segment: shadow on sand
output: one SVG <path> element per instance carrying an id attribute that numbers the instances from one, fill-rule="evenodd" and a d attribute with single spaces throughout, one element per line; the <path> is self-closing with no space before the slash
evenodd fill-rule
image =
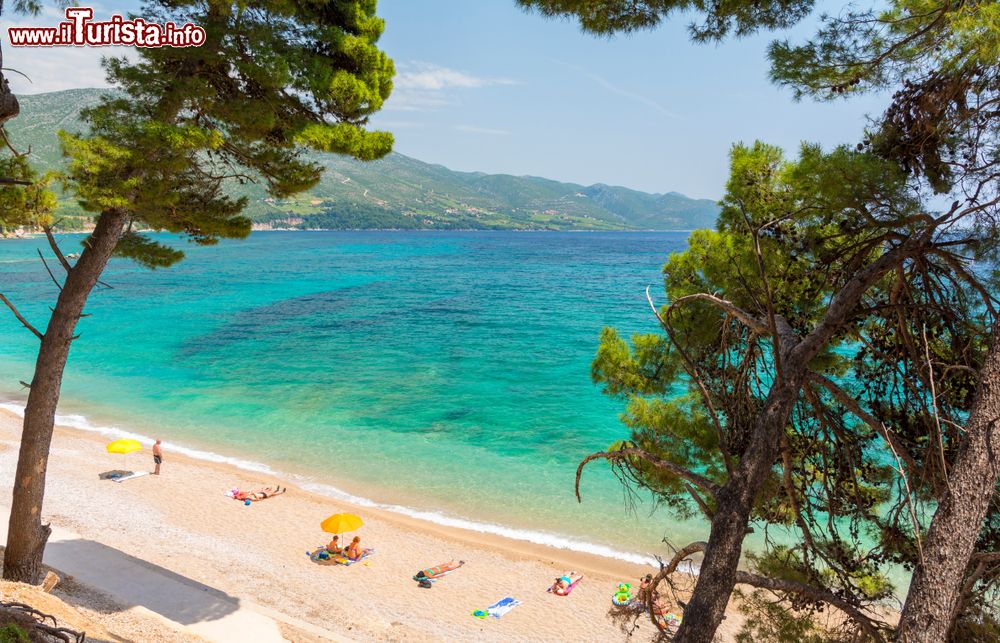
<path id="1" fill-rule="evenodd" d="M 239 599 L 158 566 L 97 542 L 84 539 L 53 540 L 46 546 L 45 563 L 74 577 L 77 582 L 94 588 L 109 596 L 124 607 L 141 606 L 180 624 L 189 625 L 221 619 L 239 609 Z"/>

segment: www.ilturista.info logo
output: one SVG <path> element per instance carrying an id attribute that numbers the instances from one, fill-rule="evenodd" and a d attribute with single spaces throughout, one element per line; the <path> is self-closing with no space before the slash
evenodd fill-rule
<path id="1" fill-rule="evenodd" d="M 21 47 L 82 46 L 130 46 L 156 48 L 161 47 L 189 47 L 202 45 L 205 41 L 205 32 L 202 27 L 189 23 L 180 26 L 170 21 L 163 25 L 147 22 L 141 18 L 126 19 L 119 15 L 113 15 L 110 20 L 93 22 L 93 8 L 81 7 L 70 7 L 65 9 L 66 21 L 61 22 L 55 27 L 9 27 L 8 33 L 11 45 Z"/>

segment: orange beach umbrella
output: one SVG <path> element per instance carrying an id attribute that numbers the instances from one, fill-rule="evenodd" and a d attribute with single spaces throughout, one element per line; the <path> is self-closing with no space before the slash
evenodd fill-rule
<path id="1" fill-rule="evenodd" d="M 321 528 L 326 532 L 334 534 L 340 534 L 357 530 L 364 524 L 361 518 L 356 515 L 347 513 L 338 513 L 331 516 L 321 522 Z"/>

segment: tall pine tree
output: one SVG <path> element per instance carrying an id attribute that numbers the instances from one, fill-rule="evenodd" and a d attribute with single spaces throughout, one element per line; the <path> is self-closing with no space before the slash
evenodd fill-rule
<path id="1" fill-rule="evenodd" d="M 141 13 L 150 21 L 199 24 L 207 31 L 202 47 L 143 49 L 137 61 L 118 59 L 107 62 L 108 79 L 122 91 L 84 113 L 89 134 L 63 137 L 70 185 L 84 208 L 95 214 L 96 224 L 75 264 L 70 262 L 46 230 L 66 277 L 45 331 L 35 331 L 41 344 L 26 406 L 3 571 L 4 579 L 36 582 L 49 529 L 41 523 L 46 471 L 56 408 L 67 358 L 87 299 L 113 255 L 127 257 L 149 267 L 166 267 L 182 258 L 182 252 L 146 237 L 141 230 L 176 232 L 196 244 L 214 244 L 221 238 L 244 238 L 250 231 L 250 220 L 240 214 L 246 202 L 226 196 L 229 182 L 260 181 L 277 197 L 307 189 L 319 180 L 322 167 L 301 155 L 307 149 L 344 154 L 367 161 L 388 154 L 393 143 L 390 133 L 366 131 L 368 119 L 391 93 L 394 63 L 376 46 L 385 24 L 376 14 L 376 0 L 264 1 L 179 0 L 146 2 Z"/>

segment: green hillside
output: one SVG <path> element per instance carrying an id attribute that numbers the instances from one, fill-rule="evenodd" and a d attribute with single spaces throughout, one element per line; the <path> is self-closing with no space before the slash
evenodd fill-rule
<path id="1" fill-rule="evenodd" d="M 326 168 L 322 181 L 311 191 L 288 200 L 272 200 L 260 187 L 232 185 L 233 192 L 250 198 L 250 215 L 263 226 L 307 228 L 552 229 L 596 230 L 633 229 L 680 230 L 713 226 L 719 207 L 711 200 L 694 200 L 677 193 L 653 194 L 601 184 L 584 186 L 534 177 L 459 172 L 394 153 L 384 159 L 365 163 L 333 155 L 315 156 Z M 31 148 L 31 158 L 41 170 L 61 167 L 57 130 L 79 131 L 78 110 L 96 103 L 102 90 L 80 89 L 19 97 L 22 114 L 8 125 L 12 142 L 20 150 Z M 70 199 L 63 200 L 61 215 L 71 217 L 81 213 Z"/>

